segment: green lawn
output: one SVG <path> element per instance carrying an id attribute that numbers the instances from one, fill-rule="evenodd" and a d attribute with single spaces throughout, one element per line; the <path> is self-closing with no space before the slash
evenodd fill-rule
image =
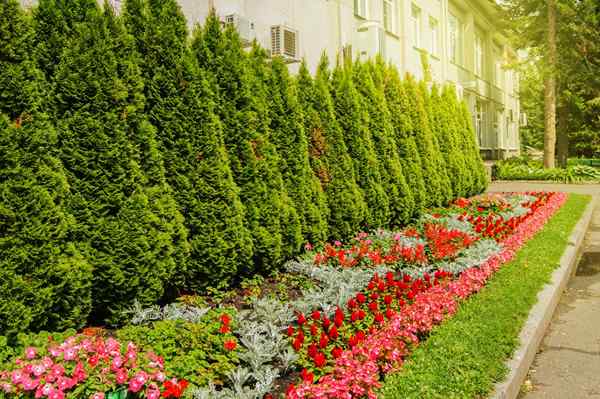
<path id="1" fill-rule="evenodd" d="M 489 282 L 486 288 L 462 304 L 455 316 L 434 330 L 429 338 L 421 344 L 407 360 L 401 371 L 387 376 L 379 397 L 391 399 L 408 398 L 478 398 L 488 396 L 494 384 L 506 375 L 505 361 L 512 355 L 518 344 L 518 336 L 531 308 L 536 302 L 537 293 L 549 280 L 567 245 L 569 235 L 584 211 L 591 197 L 571 194 L 566 203 L 539 233 L 520 250 L 515 259 L 502 267 Z"/>

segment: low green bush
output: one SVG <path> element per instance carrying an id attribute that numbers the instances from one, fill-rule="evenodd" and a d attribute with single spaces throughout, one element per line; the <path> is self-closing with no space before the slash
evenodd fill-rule
<path id="1" fill-rule="evenodd" d="M 542 162 L 521 157 L 516 157 L 507 160 L 498 162 L 495 166 L 494 171 L 495 178 L 501 180 L 531 180 L 554 181 L 569 183 L 594 182 L 600 182 L 600 169 L 584 165 L 571 165 L 564 168 L 543 169 Z"/>

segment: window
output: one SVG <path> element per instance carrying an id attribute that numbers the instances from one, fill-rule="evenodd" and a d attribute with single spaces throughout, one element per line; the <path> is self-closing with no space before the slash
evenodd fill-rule
<path id="1" fill-rule="evenodd" d="M 439 53 L 439 44 L 438 46 L 439 35 L 438 22 L 435 18 L 431 17 L 430 16 L 429 23 L 431 35 L 430 40 L 430 53 L 433 55 L 438 55 Z"/>
<path id="2" fill-rule="evenodd" d="M 480 145 L 482 145 L 484 136 L 485 128 L 487 121 L 487 103 L 477 100 L 476 102 L 475 123 L 475 127 L 478 140 Z"/>
<path id="3" fill-rule="evenodd" d="M 475 37 L 475 72 L 477 76 L 482 77 L 483 75 L 483 68 L 484 48 L 482 36 L 476 32 Z"/>
<path id="4" fill-rule="evenodd" d="M 396 4 L 396 0 L 383 0 L 383 18 L 384 26 L 385 30 L 394 34 L 398 33 L 397 32 L 397 16 L 396 11 L 397 9 Z"/>
<path id="5" fill-rule="evenodd" d="M 413 46 L 417 48 L 421 48 L 421 10 L 417 7 L 413 3 L 411 13 L 412 36 L 413 42 Z"/>
<path id="6" fill-rule="evenodd" d="M 450 59 L 453 63 L 458 64 L 462 64 L 462 43 L 463 37 L 462 28 L 462 24 L 458 18 L 452 14 L 450 14 L 449 17 L 448 27 L 450 47 L 449 49 L 450 55 Z"/>
<path id="7" fill-rule="evenodd" d="M 361 18 L 367 19 L 368 17 L 368 0 L 354 0 L 354 11 L 355 15 Z"/>

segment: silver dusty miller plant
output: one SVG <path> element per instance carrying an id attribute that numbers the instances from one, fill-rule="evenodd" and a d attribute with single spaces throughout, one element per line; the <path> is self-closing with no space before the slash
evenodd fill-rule
<path id="1" fill-rule="evenodd" d="M 163 307 L 156 305 L 145 308 L 143 308 L 139 302 L 135 299 L 133 306 L 124 312 L 127 315 L 131 316 L 130 323 L 136 325 L 147 324 L 154 321 L 165 320 L 182 320 L 194 323 L 198 323 L 211 309 L 208 307 L 202 307 L 202 308 L 184 304 L 176 303 L 169 304 Z"/>

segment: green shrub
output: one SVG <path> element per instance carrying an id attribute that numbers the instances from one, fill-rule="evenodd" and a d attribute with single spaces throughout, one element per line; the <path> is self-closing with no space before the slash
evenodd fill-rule
<path id="1" fill-rule="evenodd" d="M 221 324 L 216 311 L 211 311 L 198 324 L 180 320 L 170 320 L 158 321 L 146 326 L 128 326 L 116 332 L 116 338 L 123 342 L 131 341 L 137 344 L 142 350 L 151 351 L 165 359 L 165 371 L 170 374 L 186 380 L 197 387 L 206 386 L 209 382 L 222 381 L 226 380 L 227 374 L 235 369 L 238 363 L 237 351 L 229 351 L 224 348 L 224 341 L 234 339 L 232 333 L 223 333 L 219 331 Z"/>
<path id="2" fill-rule="evenodd" d="M 289 74 L 287 66 L 281 58 L 274 58 L 271 63 L 271 69 L 266 83 L 269 88 L 269 107 L 271 126 L 271 140 L 275 145 L 280 156 L 280 168 L 286 188 L 295 205 L 301 221 L 303 237 L 310 242 L 321 242 L 328 238 L 328 222 L 329 211 L 325 194 L 317 177 L 313 174 L 310 164 L 308 149 L 308 142 L 303 123 L 304 114 L 298 99 L 297 87 Z"/>
<path id="3" fill-rule="evenodd" d="M 215 113 L 214 94 L 210 89 L 204 72 L 199 69 L 196 61 L 186 45 L 187 37 L 186 21 L 176 1 L 153 2 L 129 0 L 125 5 L 124 20 L 131 34 L 136 38 L 140 59 L 139 63 L 145 81 L 146 113 L 159 132 L 157 137 L 163 156 L 167 180 L 172 188 L 189 233 L 190 257 L 183 262 L 175 280 L 189 289 L 197 289 L 211 285 L 229 283 L 252 257 L 252 244 L 250 234 L 244 223 L 244 209 L 239 198 L 239 191 L 234 182 L 223 141 L 221 124 Z"/>
<path id="4" fill-rule="evenodd" d="M 458 117 L 460 129 L 459 142 L 466 155 L 466 159 L 465 163 L 468 171 L 472 174 L 469 180 L 472 184 L 467 190 L 467 196 L 471 196 L 485 191 L 488 184 L 488 177 L 481 157 L 479 148 L 470 113 L 467 105 L 465 101 L 461 101 L 458 106 L 458 111 L 456 114 Z"/>
<path id="5" fill-rule="evenodd" d="M 0 98 L 0 216 L 0 334 L 13 338 L 20 331 L 38 331 L 45 328 L 58 329 L 81 326 L 85 322 L 91 307 L 91 269 L 71 238 L 76 224 L 72 215 L 65 211 L 64 202 L 69 194 L 69 185 L 62 165 L 52 154 L 56 139 L 56 135 L 45 114 L 40 111 L 41 97 L 41 75 L 29 58 L 31 46 L 31 27 L 16 0 L 0 2 L 0 82 L 8 82 Z"/>
<path id="6" fill-rule="evenodd" d="M 396 141 L 392 118 L 385 96 L 383 84 L 383 69 L 384 65 L 380 59 L 376 62 L 370 62 L 356 65 L 354 77 L 356 86 L 362 96 L 364 103 L 369 115 L 369 127 L 378 159 L 384 188 L 389 198 L 391 218 L 385 225 L 400 226 L 406 224 L 414 213 L 414 198 L 411 190 L 404 175 Z"/>
<path id="7" fill-rule="evenodd" d="M 269 272 L 279 267 L 283 260 L 298 253 L 302 242 L 300 223 L 297 213 L 285 189 L 279 165 L 279 157 L 274 145 L 268 140 L 270 135 L 266 88 L 261 78 L 265 64 L 251 61 L 242 49 L 238 33 L 231 27 L 223 31 L 218 17 L 213 11 L 209 16 L 203 29 L 197 30 L 192 46 L 200 66 L 212 74 L 213 78 L 212 82 L 217 90 L 217 110 L 224 127 L 226 144 L 235 181 L 240 189 L 240 197 L 246 209 L 246 218 L 247 226 L 252 235 L 254 251 L 254 263 L 246 272 Z M 254 52 L 253 57 L 259 56 Z"/>
<path id="8" fill-rule="evenodd" d="M 78 24 L 78 32 L 70 47 L 64 52 L 55 76 L 55 90 L 56 112 L 59 125 L 59 155 L 65 166 L 72 189 L 67 208 L 79 219 L 75 238 L 88 243 L 87 255 L 94 268 L 93 295 L 94 317 L 112 323 L 119 321 L 122 311 L 136 299 L 143 304 L 154 303 L 163 296 L 187 250 L 186 237 L 183 221 L 165 181 L 161 155 L 156 145 L 155 128 L 144 119 L 143 106 L 142 80 L 136 64 L 134 47 L 130 37 L 108 7 L 104 14 L 90 16 L 90 23 Z"/>
<path id="9" fill-rule="evenodd" d="M 343 133 L 348 152 L 352 159 L 357 183 L 362 191 L 367 207 L 365 226 L 371 228 L 387 226 L 391 217 L 389 206 L 389 199 L 383 185 L 379 161 L 376 154 L 369 124 L 369 114 L 364 102 L 358 92 L 353 80 L 354 73 L 352 66 L 348 65 L 344 68 L 338 65 L 334 70 L 332 76 L 332 98 L 338 122 Z"/>
<path id="10" fill-rule="evenodd" d="M 328 61 L 325 54 L 321 60 L 315 79 L 311 77 L 305 63 L 301 65 L 298 77 L 299 97 L 301 105 L 305 112 L 304 124 L 306 133 L 309 139 L 309 149 L 311 164 L 314 172 L 318 177 L 326 193 L 329 206 L 329 226 L 330 236 L 337 238 L 350 237 L 358 231 L 367 214 L 367 209 L 364 197 L 357 183 L 352 159 L 348 152 L 343 133 L 335 116 L 335 111 L 331 95 L 328 66 Z"/>

